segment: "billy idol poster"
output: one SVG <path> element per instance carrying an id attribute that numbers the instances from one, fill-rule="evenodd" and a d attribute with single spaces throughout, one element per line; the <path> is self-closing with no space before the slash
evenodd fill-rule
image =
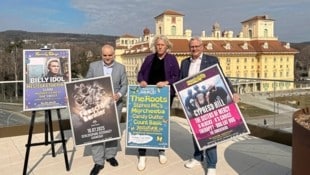
<path id="1" fill-rule="evenodd" d="M 128 87 L 127 108 L 127 120 L 126 127 L 127 125 L 126 147 L 133 148 L 163 149 L 166 149 L 170 147 L 170 118 L 169 120 L 170 113 L 170 88 L 169 86 L 161 88 L 152 85 L 142 88 L 139 86 L 132 85 Z"/>
<path id="2" fill-rule="evenodd" d="M 74 142 L 76 146 L 85 145 L 120 139 L 120 129 L 116 105 L 112 97 L 113 93 L 113 86 L 111 76 L 104 76 L 82 80 L 66 83 L 66 91 L 68 99 L 69 113 L 70 117 L 71 127 Z"/>
<path id="3" fill-rule="evenodd" d="M 177 92 L 185 114 L 190 126 L 200 151 L 216 145 L 227 140 L 250 133 L 245 121 L 236 103 L 233 102 L 232 94 L 222 73 L 217 64 L 215 65 L 203 70 L 197 74 L 179 81 L 174 84 L 174 87 Z"/>
<path id="4" fill-rule="evenodd" d="M 71 81 L 71 77 L 70 72 L 71 72 L 70 61 L 70 49 L 54 49 L 52 50 L 23 50 L 23 58 L 24 86 L 23 90 L 24 92 L 23 107 L 24 111 L 43 110 L 49 109 L 64 108 L 67 106 L 65 98 L 65 87 L 64 83 Z"/>

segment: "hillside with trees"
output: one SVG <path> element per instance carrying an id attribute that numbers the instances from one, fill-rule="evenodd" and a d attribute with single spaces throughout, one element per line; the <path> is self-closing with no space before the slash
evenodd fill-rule
<path id="1" fill-rule="evenodd" d="M 300 52 L 295 55 L 295 80 L 302 80 L 306 79 L 310 77 L 309 73 L 310 65 L 310 42 L 304 42 L 302 43 L 292 43 L 291 46 L 299 51 Z"/>
<path id="2" fill-rule="evenodd" d="M 98 35 L 86 34 L 57 33 L 31 32 L 10 30 L 8 31 L 0 32 L 0 82 L 7 81 L 23 80 L 23 49 L 40 49 L 46 47 L 52 49 L 70 49 L 72 78 L 76 78 L 85 76 L 89 63 L 100 58 L 101 46 L 107 43 L 114 45 L 117 36 Z M 5 101 L 9 99 L 12 101 L 13 97 L 17 100 L 22 94 L 22 83 L 11 83 L 7 84 L 0 84 L 0 99 Z"/>
<path id="3" fill-rule="evenodd" d="M 18 80 L 22 80 L 22 62 L 23 54 L 22 56 L 23 49 L 38 49 L 42 48 L 47 47 L 51 49 L 70 49 L 72 69 L 72 75 L 74 79 L 78 76 L 85 75 L 88 67 L 89 62 L 100 58 L 100 50 L 102 45 L 108 43 L 114 45 L 116 40 L 117 36 L 98 35 L 86 34 L 57 33 L 32 32 L 20 31 L 11 31 L 0 32 L 0 81 L 7 80 L 16 80 L 13 69 L 12 68 L 16 62 L 18 73 L 17 71 Z"/>

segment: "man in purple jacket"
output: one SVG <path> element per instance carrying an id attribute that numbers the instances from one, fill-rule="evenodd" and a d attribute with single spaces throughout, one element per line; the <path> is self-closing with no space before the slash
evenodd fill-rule
<path id="1" fill-rule="evenodd" d="M 180 71 L 178 63 L 176 57 L 173 55 L 168 53 L 172 47 L 171 43 L 166 36 L 161 35 L 155 37 L 153 41 L 153 46 L 155 50 L 155 53 L 148 55 L 145 59 L 138 73 L 137 81 L 141 87 L 145 87 L 148 85 L 155 85 L 160 88 L 168 85 L 172 85 L 174 83 L 179 80 L 179 75 Z M 138 170 L 143 171 L 145 168 L 145 161 L 146 149 L 140 149 L 138 150 L 139 154 Z M 167 161 L 165 154 L 165 150 L 159 150 L 159 160 L 161 164 L 165 164 Z M 175 93 L 174 89 L 171 86 L 170 91 L 170 107 L 171 107 Z"/>

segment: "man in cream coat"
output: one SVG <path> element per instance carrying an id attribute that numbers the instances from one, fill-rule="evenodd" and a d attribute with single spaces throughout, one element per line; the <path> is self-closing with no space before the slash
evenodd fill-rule
<path id="1" fill-rule="evenodd" d="M 101 50 L 101 54 L 102 60 L 94 62 L 90 64 L 89 69 L 87 73 L 86 78 L 90 78 L 102 76 L 107 75 L 111 75 L 113 84 L 114 92 L 113 98 L 117 104 L 117 109 L 119 120 L 120 122 L 122 107 L 122 99 L 121 97 L 125 95 L 127 91 L 128 82 L 126 73 L 125 66 L 115 61 L 115 51 L 113 46 L 107 44 L 103 46 Z M 119 141 L 109 141 L 109 142 L 94 144 L 91 146 L 92 156 L 95 164 L 93 168 L 90 173 L 92 175 L 97 175 L 102 168 L 103 170 L 104 166 L 105 160 L 110 163 L 111 166 L 118 166 L 118 163 L 115 157 L 117 153 L 118 145 Z"/>

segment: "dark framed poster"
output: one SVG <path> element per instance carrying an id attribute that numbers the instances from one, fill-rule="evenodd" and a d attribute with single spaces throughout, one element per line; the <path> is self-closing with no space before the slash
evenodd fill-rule
<path id="1" fill-rule="evenodd" d="M 195 139 L 200 150 L 203 150 L 236 137 L 245 135 L 250 133 L 250 132 L 242 115 L 237 104 L 233 102 L 232 94 L 218 64 L 215 65 L 203 70 L 194 75 L 174 83 L 174 87 L 178 95 L 185 114 L 190 126 Z"/>
<path id="2" fill-rule="evenodd" d="M 86 145 L 120 139 L 121 138 L 119 122 L 116 104 L 113 98 L 113 86 L 111 76 L 103 76 L 99 77 L 69 82 L 65 84 L 68 102 L 68 106 L 70 118 L 72 134 L 73 135 L 74 143 L 77 146 Z"/>
<path id="3" fill-rule="evenodd" d="M 170 87 L 168 86 L 161 88 L 151 85 L 143 88 L 139 86 L 130 85 L 128 88 L 127 105 L 127 118 L 126 129 L 127 133 L 126 138 L 126 147 L 131 148 L 137 148 L 160 149 L 166 149 L 170 147 Z"/>
<path id="4" fill-rule="evenodd" d="M 71 81 L 70 50 L 68 49 L 54 49 L 50 50 L 23 50 L 23 66 L 24 78 L 23 76 L 24 83 L 23 94 L 24 92 L 23 107 L 23 111 L 45 110 L 50 109 L 64 108 L 67 106 L 65 98 L 65 87 L 64 83 Z"/>

